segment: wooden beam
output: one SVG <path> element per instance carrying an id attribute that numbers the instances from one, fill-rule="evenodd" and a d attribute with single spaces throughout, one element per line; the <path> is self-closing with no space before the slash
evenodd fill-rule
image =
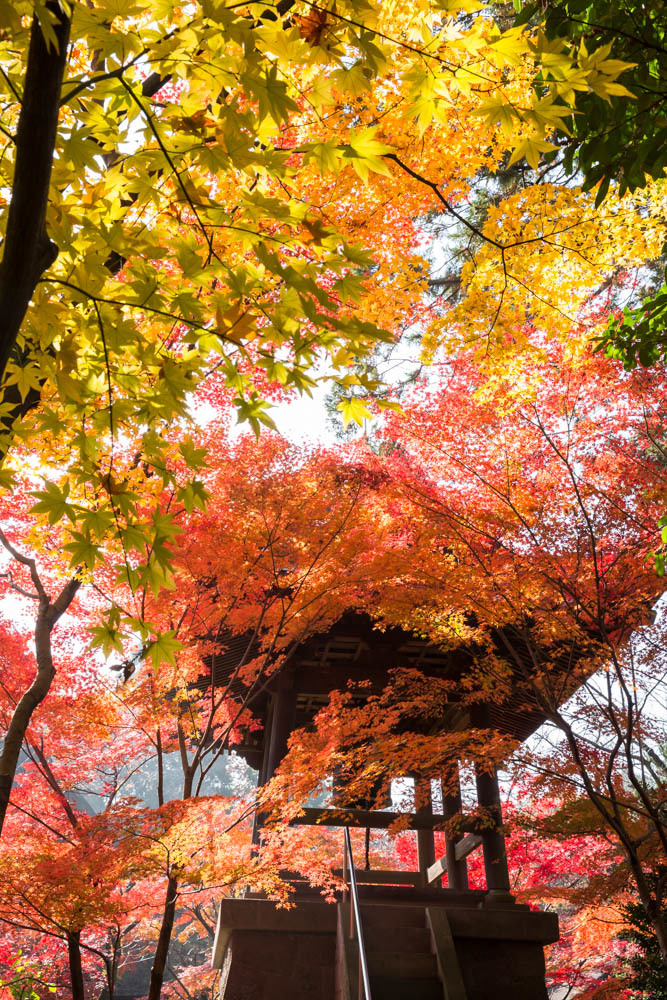
<path id="1" fill-rule="evenodd" d="M 426 913 L 427 925 L 430 932 L 432 947 L 436 957 L 440 979 L 442 983 L 445 1000 L 467 1000 L 467 994 L 446 910 L 442 907 L 432 907 L 426 906 Z"/>
<path id="2" fill-rule="evenodd" d="M 347 826 L 360 828 L 381 829 L 386 829 L 400 820 L 405 823 L 406 817 L 408 822 L 407 828 L 414 830 L 424 829 L 428 830 L 441 828 L 446 821 L 442 815 L 426 815 L 402 814 L 391 812 L 362 810 L 350 808 L 304 808 L 299 816 L 292 820 L 290 825 L 319 825 L 341 827 Z M 470 820 L 471 825 L 476 821 Z"/>
<path id="3" fill-rule="evenodd" d="M 417 842 L 418 866 L 422 885 L 427 886 L 427 873 L 429 868 L 436 860 L 434 833 L 433 828 L 417 829 Z M 430 779 L 423 778 L 413 774 L 417 809 L 417 816 L 426 818 L 433 816 Z"/>
<path id="4" fill-rule="evenodd" d="M 456 860 L 459 861 L 464 859 L 475 850 L 483 843 L 483 839 L 481 835 L 473 833 L 469 834 L 456 844 L 455 850 Z"/>
<path id="5" fill-rule="evenodd" d="M 502 815 L 498 776 L 495 768 L 490 772 L 485 771 L 477 761 L 475 768 L 478 804 L 494 818 L 495 823 L 493 827 L 482 832 L 484 844 L 484 863 L 487 889 L 506 893 L 510 892 L 510 882 L 505 838 L 502 826 Z"/>
<path id="6" fill-rule="evenodd" d="M 373 869 L 369 870 L 359 869 L 356 872 L 357 881 L 359 885 L 366 884 L 375 884 L 397 886 L 417 886 L 419 882 L 420 876 L 418 872 L 393 870 L 387 870 Z M 342 869 L 335 869 L 334 874 L 342 876 L 343 874 Z"/>
<path id="7" fill-rule="evenodd" d="M 357 828 L 386 829 L 398 821 L 407 822 L 407 830 L 442 830 L 447 822 L 442 814 L 431 814 L 425 815 L 412 813 L 408 814 L 382 811 L 363 810 L 351 808 L 307 808 L 303 809 L 300 815 L 291 820 L 290 825 L 318 825 L 340 827 L 348 826 Z M 459 830 L 474 833 L 484 828 L 484 820 L 477 818 L 464 816 L 458 824 Z M 464 838 L 460 843 L 464 844 L 468 838 Z M 469 850 L 474 850 L 477 844 Z"/>
<path id="8" fill-rule="evenodd" d="M 455 845 L 455 849 L 456 861 L 461 861 L 483 844 L 482 837 L 474 833 L 469 834 Z M 427 884 L 430 884 L 447 873 L 448 867 L 446 855 L 444 855 L 428 868 L 427 873 Z"/>

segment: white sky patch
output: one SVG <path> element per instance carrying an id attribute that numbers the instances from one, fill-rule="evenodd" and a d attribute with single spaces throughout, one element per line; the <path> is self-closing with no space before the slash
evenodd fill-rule
<path id="1" fill-rule="evenodd" d="M 312 398 L 305 394 L 275 405 L 267 412 L 275 422 L 279 434 L 296 445 L 332 445 L 339 443 L 334 429 L 328 420 L 325 400 L 329 387 L 328 383 L 314 388 Z M 190 412 L 199 427 L 206 428 L 219 418 L 219 411 L 216 406 L 205 401 L 198 401 L 190 405 Z M 230 435 L 232 439 L 251 430 L 247 422 L 236 423 L 231 424 Z M 359 426 L 357 436 L 361 436 L 364 432 Z"/>
<path id="2" fill-rule="evenodd" d="M 336 440 L 335 431 L 328 422 L 324 399 L 327 391 L 325 388 L 314 388 L 312 397 L 305 395 L 298 397 L 291 401 L 278 404 L 270 412 L 280 434 L 295 444 L 334 444 Z"/>

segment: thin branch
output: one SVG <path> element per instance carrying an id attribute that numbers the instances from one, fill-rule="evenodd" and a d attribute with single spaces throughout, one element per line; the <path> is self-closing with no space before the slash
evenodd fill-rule
<path id="1" fill-rule="evenodd" d="M 49 600 L 38 573 L 37 568 L 36 560 L 21 553 L 7 538 L 3 531 L 0 529 L 0 542 L 16 561 L 24 565 L 29 569 L 32 581 L 34 585 L 40 601 L 48 606 Z"/>

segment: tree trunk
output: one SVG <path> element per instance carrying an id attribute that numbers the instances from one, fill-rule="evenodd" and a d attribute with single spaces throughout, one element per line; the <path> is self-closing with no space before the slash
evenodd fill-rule
<path id="1" fill-rule="evenodd" d="M 85 1000 L 83 976 L 80 945 L 80 931 L 67 933 L 68 956 L 72 988 L 72 1000 Z"/>
<path id="2" fill-rule="evenodd" d="M 13 556 L 30 568 L 33 580 L 40 595 L 39 608 L 35 628 L 35 652 L 37 667 L 36 674 L 30 686 L 20 699 L 14 711 L 4 740 L 0 761 L 0 836 L 2 831 L 23 741 L 33 713 L 49 691 L 55 672 L 52 655 L 51 636 L 53 628 L 61 616 L 69 607 L 80 585 L 80 580 L 74 578 L 65 585 L 53 603 L 44 590 L 38 575 L 34 560 L 21 555 L 2 536 L 3 543 Z"/>
<path id="3" fill-rule="evenodd" d="M 12 352 L 37 281 L 56 258 L 59 249 L 48 239 L 45 223 L 51 173 L 56 142 L 62 82 L 67 61 L 70 21 L 56 0 L 47 0 L 44 15 L 54 19 L 55 44 L 47 46 L 37 17 L 33 18 L 22 99 L 15 141 L 15 168 L 0 270 L 0 378 L 4 372 Z"/>
<path id="4" fill-rule="evenodd" d="M 147 1000 L 160 1000 L 161 993 L 176 909 L 178 882 L 177 878 L 173 873 L 168 876 L 166 894 L 161 925 L 151 973 L 150 986 Z M 177 726 L 180 754 L 184 777 L 182 799 L 186 800 L 191 797 L 194 772 L 194 765 L 190 763 L 188 759 L 185 735 L 180 721 Z M 161 738 L 158 730 L 158 743 L 161 755 Z"/>
<path id="5" fill-rule="evenodd" d="M 586 793 L 604 821 L 614 833 L 624 854 L 641 901 L 652 924 L 663 961 L 667 966 L 667 931 L 661 909 L 660 901 L 655 900 L 646 881 L 641 863 L 630 832 L 613 812 L 620 814 L 620 803 L 610 797 L 611 811 L 606 808 L 601 796 L 597 794 L 589 773 L 579 751 L 577 740 L 571 727 L 560 713 L 551 709 L 551 720 L 565 735 L 572 758 L 580 774 Z"/>
<path id="6" fill-rule="evenodd" d="M 150 985 L 147 1000 L 160 1000 L 161 993 L 173 926 L 176 906 L 178 883 L 176 876 L 170 875 L 167 881 L 167 889 L 160 930 L 152 968 L 151 967 Z"/>
<path id="7" fill-rule="evenodd" d="M 55 672 L 52 658 L 50 636 L 52 627 L 48 614 L 51 604 L 41 599 L 35 631 L 37 668 L 36 674 L 30 686 L 20 699 L 15 709 L 3 742 L 2 752 L 0 756 L 0 836 L 2 831 L 22 744 L 33 713 L 49 691 Z"/>
<path id="8" fill-rule="evenodd" d="M 653 928 L 663 962 L 667 967 L 667 930 L 662 913 L 661 900 L 654 897 L 647 882 L 639 859 L 626 850 L 626 856 L 633 875 L 640 899 Z"/>

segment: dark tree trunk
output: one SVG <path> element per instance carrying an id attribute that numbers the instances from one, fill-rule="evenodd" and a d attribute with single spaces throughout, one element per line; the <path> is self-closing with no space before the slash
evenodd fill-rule
<path id="1" fill-rule="evenodd" d="M 50 180 L 56 142 L 62 83 L 66 64 L 71 21 L 63 12 L 57 0 L 47 0 L 45 15 L 53 17 L 56 43 L 47 48 L 37 17 L 32 23 L 24 86 L 15 142 L 15 168 L 0 270 L 0 378 L 4 373 L 37 282 L 56 257 L 59 250 L 46 234 L 46 215 Z"/>
<path id="2" fill-rule="evenodd" d="M 72 1000 L 85 1000 L 83 976 L 80 945 L 80 931 L 68 932 L 67 936 L 68 956 L 72 990 Z"/>
<path id="3" fill-rule="evenodd" d="M 160 1000 L 169 947 L 173 926 L 176 907 L 178 883 L 177 878 L 169 875 L 167 882 L 167 888 L 160 930 L 151 973 L 149 990 L 147 1000 Z"/>
<path id="4" fill-rule="evenodd" d="M 39 581 L 34 561 L 22 556 L 19 561 L 30 566 L 34 581 L 39 582 L 40 598 L 39 609 L 35 629 L 35 650 L 37 670 L 32 683 L 19 700 L 4 738 L 0 762 L 0 836 L 3 827 L 22 744 L 33 713 L 49 691 L 55 672 L 51 647 L 51 635 L 54 625 L 71 603 L 81 582 L 76 579 L 71 580 L 63 589 L 55 602 L 51 602 Z M 13 555 L 16 551 L 10 548 Z"/>
<path id="5" fill-rule="evenodd" d="M 48 692 L 55 674 L 50 647 L 50 635 L 51 629 L 47 618 L 48 604 L 41 602 L 35 631 L 37 664 L 37 672 L 30 686 L 24 693 L 15 708 L 7 731 L 4 738 L 2 752 L 0 756 L 0 835 L 3 827 L 23 740 L 33 713 Z"/>

